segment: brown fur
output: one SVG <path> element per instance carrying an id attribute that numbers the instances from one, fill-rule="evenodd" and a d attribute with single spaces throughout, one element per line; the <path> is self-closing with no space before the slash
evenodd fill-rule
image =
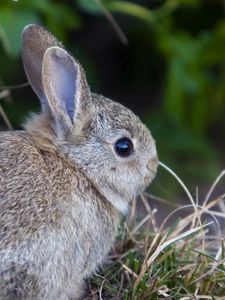
<path id="1" fill-rule="evenodd" d="M 149 131 L 130 110 L 117 103 L 102 96 L 91 94 L 81 65 L 69 55 L 52 35 L 38 25 L 31 25 L 25 29 L 23 36 L 23 59 L 28 78 L 42 105 L 41 113 L 32 115 L 25 124 L 25 131 L 1 132 L 0 137 L 0 300 L 67 300 L 78 299 L 82 297 L 84 282 L 104 261 L 106 256 L 113 244 L 116 236 L 121 214 L 127 211 L 131 199 L 141 192 L 154 178 L 158 163 L 154 140 Z M 134 151 L 127 157 L 120 157 L 115 149 L 115 142 L 124 136 L 130 139 L 134 146 Z"/>

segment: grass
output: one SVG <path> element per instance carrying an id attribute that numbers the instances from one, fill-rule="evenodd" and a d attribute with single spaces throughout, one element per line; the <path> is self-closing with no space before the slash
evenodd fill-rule
<path id="1" fill-rule="evenodd" d="M 89 281 L 89 294 L 88 299 L 109 299 L 120 300 L 171 299 L 187 300 L 196 299 L 225 299 L 225 243 L 219 218 L 225 219 L 225 209 L 224 202 L 225 194 L 211 200 L 211 196 L 221 178 L 225 175 L 224 170 L 212 185 L 201 206 L 197 204 L 199 199 L 194 199 L 188 189 L 177 175 L 165 165 L 160 164 L 175 177 L 189 198 L 191 205 L 182 206 L 175 209 L 163 222 L 159 227 L 157 224 L 156 211 L 149 206 L 151 195 L 145 194 L 133 202 L 131 212 L 128 218 L 121 226 L 119 236 L 114 249 L 110 255 L 108 264 Z M 186 210 L 187 214 L 184 218 L 176 220 L 173 225 L 167 226 L 168 221 L 173 214 L 178 215 L 181 209 Z M 138 217 L 137 201 L 142 202 L 145 211 Z"/>

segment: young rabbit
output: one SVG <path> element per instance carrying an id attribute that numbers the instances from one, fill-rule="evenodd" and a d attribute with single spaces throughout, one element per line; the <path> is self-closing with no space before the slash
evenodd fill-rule
<path id="1" fill-rule="evenodd" d="M 104 260 L 114 242 L 121 215 L 126 213 L 130 202 L 135 196 L 142 192 L 155 176 L 158 163 L 155 143 L 149 131 L 131 111 L 120 104 L 91 92 L 86 80 L 85 74 L 81 66 L 48 31 L 37 25 L 29 25 L 24 29 L 22 39 L 22 54 L 24 66 L 29 82 L 41 101 L 41 113 L 32 115 L 27 121 L 23 131 L 1 132 L 0 137 L 0 300 L 15 299 L 28 300 L 57 300 L 82 299 L 82 292 L 84 281 Z"/>

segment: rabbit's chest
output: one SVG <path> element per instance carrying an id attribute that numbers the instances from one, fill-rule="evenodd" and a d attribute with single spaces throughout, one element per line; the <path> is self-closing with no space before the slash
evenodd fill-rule
<path id="1" fill-rule="evenodd" d="M 63 229 L 64 230 L 63 234 L 68 242 L 63 244 L 67 246 L 66 252 L 69 253 L 69 264 L 74 265 L 79 268 L 79 272 L 87 275 L 93 271 L 104 260 L 113 244 L 116 236 L 119 223 L 119 217 L 114 209 L 109 206 L 103 207 L 105 206 L 99 207 L 96 202 L 90 201 L 81 202 L 80 200 L 79 207 L 75 206 L 69 213 L 66 218 L 66 223 Z"/>

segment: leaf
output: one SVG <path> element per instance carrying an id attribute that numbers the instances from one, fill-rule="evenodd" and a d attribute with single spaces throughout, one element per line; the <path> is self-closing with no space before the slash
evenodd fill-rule
<path id="1" fill-rule="evenodd" d="M 134 3 L 121 1 L 111 1 L 107 3 L 106 8 L 111 12 L 117 12 L 127 14 L 135 17 L 140 19 L 149 24 L 151 24 L 155 21 L 155 17 L 153 13 L 148 9 L 140 5 Z"/>
<path id="2" fill-rule="evenodd" d="M 0 39 L 5 50 L 9 55 L 16 56 L 19 54 L 21 45 L 20 39 L 23 28 L 28 24 L 32 23 L 36 23 L 38 22 L 38 18 L 37 14 L 32 11 L 23 9 L 24 10 L 19 10 L 15 8 L 13 9 L 9 7 L 4 7 L 0 9 Z"/>
<path id="3" fill-rule="evenodd" d="M 72 29 L 80 27 L 80 18 L 73 6 L 69 5 L 65 3 L 53 3 L 48 0 L 40 0 L 36 1 L 24 0 L 22 5 L 24 5 L 33 11 L 37 12 L 44 17 L 46 27 L 61 40 L 65 41 L 68 31 Z"/>
<path id="4" fill-rule="evenodd" d="M 78 27 L 80 24 L 80 18 L 79 16 L 74 9 L 67 5 L 63 3 L 54 3 L 54 4 L 48 1 L 44 0 L 38 0 L 40 1 L 33 2 L 29 4 L 29 2 L 26 4 L 34 10 L 38 10 L 41 13 L 45 15 L 46 19 L 46 23 L 50 22 L 51 23 L 56 23 L 54 24 L 62 27 L 60 28 L 72 29 Z"/>
<path id="5" fill-rule="evenodd" d="M 88 0 L 76 0 L 76 2 L 79 6 L 82 9 L 87 12 L 91 14 L 101 14 L 102 12 L 101 4 L 105 5 L 107 1 L 106 0 L 104 1 Z M 100 1 L 100 5 L 99 3 Z"/>

